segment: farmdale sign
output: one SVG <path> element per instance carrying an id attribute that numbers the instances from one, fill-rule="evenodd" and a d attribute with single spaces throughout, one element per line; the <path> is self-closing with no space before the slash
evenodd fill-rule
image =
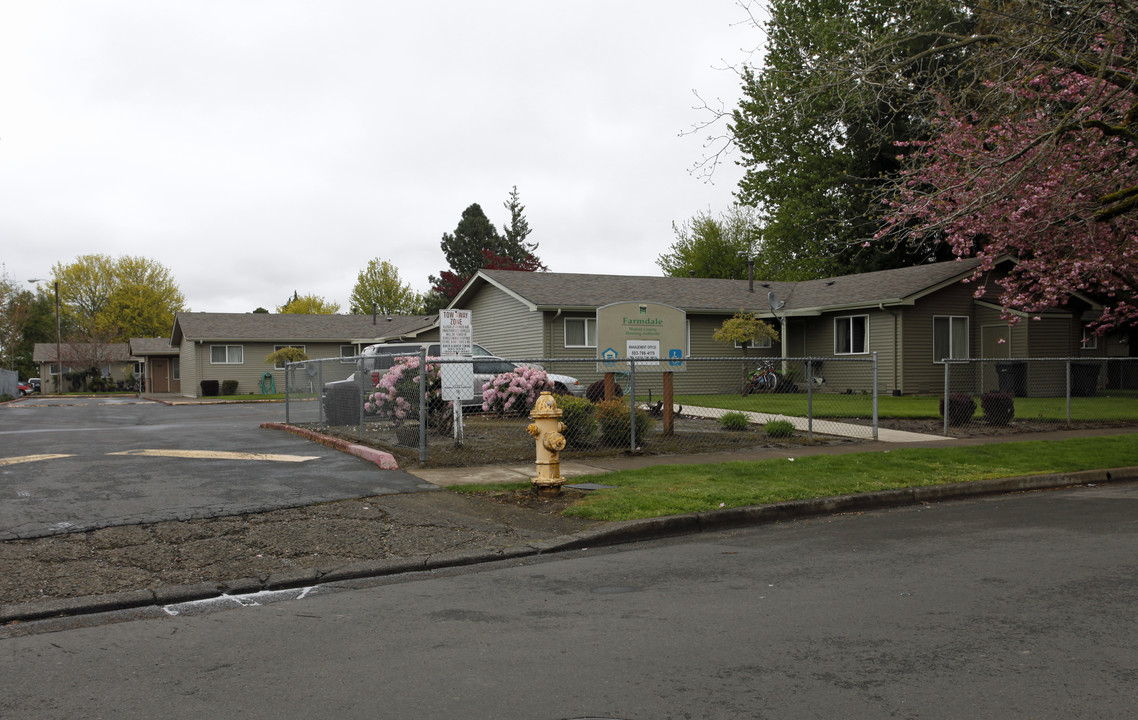
<path id="1" fill-rule="evenodd" d="M 597 341 L 600 354 L 597 370 L 605 374 L 605 397 L 610 400 L 614 397 L 615 373 L 642 372 L 657 372 L 663 375 L 663 395 L 661 411 L 664 433 L 670 435 L 673 430 L 673 373 L 686 371 L 685 353 L 687 335 L 685 311 L 668 305 L 649 302 L 624 302 L 603 306 L 597 309 Z M 635 384 L 635 373 L 630 373 L 630 382 Z M 635 397 L 634 384 L 630 393 Z"/>
<path id="2" fill-rule="evenodd" d="M 628 360 L 632 360 L 636 370 L 662 372 L 681 372 L 685 370 L 686 314 L 683 310 L 659 303 L 643 302 L 622 302 L 599 307 L 597 311 L 597 340 L 601 361 L 598 365 L 598 372 L 629 372 Z"/>

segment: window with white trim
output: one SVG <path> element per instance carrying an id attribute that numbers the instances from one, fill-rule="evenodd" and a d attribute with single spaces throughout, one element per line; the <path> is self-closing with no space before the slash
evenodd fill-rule
<path id="1" fill-rule="evenodd" d="M 869 353 L 868 328 L 869 320 L 868 315 L 840 316 L 834 319 L 834 355 L 865 354 Z"/>
<path id="2" fill-rule="evenodd" d="M 340 362 L 344 364 L 355 364 L 355 358 L 359 353 L 355 345 L 340 345 L 339 350 Z"/>
<path id="3" fill-rule="evenodd" d="M 1086 350 L 1093 350 L 1098 348 L 1098 336 L 1091 331 L 1088 326 L 1084 325 L 1082 329 L 1081 349 Z"/>
<path id="4" fill-rule="evenodd" d="M 772 339 L 768 336 L 765 337 L 754 339 L 745 343 L 735 342 L 734 347 L 738 349 L 744 347 L 760 349 L 768 349 L 772 347 Z"/>
<path id="5" fill-rule="evenodd" d="M 297 348 L 303 352 L 307 351 L 305 345 L 285 344 L 287 345 L 274 345 L 274 352 L 279 351 L 286 348 L 293 347 Z M 287 363 L 283 361 L 274 365 L 275 369 L 285 369 Z"/>
<path id="6" fill-rule="evenodd" d="M 172 360 L 172 380 L 180 380 L 180 358 L 175 356 Z"/>
<path id="7" fill-rule="evenodd" d="M 565 348 L 582 347 L 596 348 L 597 344 L 596 331 L 596 318 L 564 318 L 564 344 Z"/>
<path id="8" fill-rule="evenodd" d="M 210 360 L 211 364 L 243 364 L 243 345 L 210 345 Z"/>
<path id="9" fill-rule="evenodd" d="M 969 318 L 965 316 L 933 316 L 933 359 L 934 363 L 940 363 L 947 359 L 952 360 L 965 359 L 969 358 Z"/>

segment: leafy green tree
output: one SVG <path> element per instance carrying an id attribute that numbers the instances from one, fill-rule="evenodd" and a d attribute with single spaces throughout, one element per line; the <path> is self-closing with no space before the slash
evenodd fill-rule
<path id="1" fill-rule="evenodd" d="M 398 269 L 388 261 L 380 258 L 374 258 L 368 261 L 367 267 L 359 272 L 356 283 L 349 298 L 351 314 L 368 314 L 374 310 L 384 314 L 416 315 L 423 312 L 424 298 L 407 284 L 401 281 Z"/>
<path id="2" fill-rule="evenodd" d="M 170 335 L 176 313 L 185 310 L 185 299 L 168 268 L 145 257 L 125 256 L 115 258 L 100 254 L 82 255 L 68 265 L 56 264 L 53 268 L 54 279 L 59 283 L 61 311 L 71 329 L 70 336 L 78 342 L 97 343 L 127 342 L 131 337 L 160 337 Z"/>
<path id="3" fill-rule="evenodd" d="M 672 224 L 676 239 L 668 251 L 657 258 L 657 264 L 667 276 L 686 277 L 694 273 L 694 277 L 734 279 L 748 278 L 748 259 L 754 259 L 760 244 L 758 240 L 760 232 L 755 222 L 753 209 L 735 205 L 718 219 L 707 212 L 702 212 L 680 225 Z M 782 279 L 763 271 L 759 276 L 767 279 Z"/>
<path id="4" fill-rule="evenodd" d="M 281 365 L 292 362 L 298 362 L 307 361 L 309 358 L 306 352 L 301 348 L 292 346 L 288 346 L 275 351 L 266 356 L 264 360 L 265 364 L 274 365 Z"/>
<path id="5" fill-rule="evenodd" d="M 743 345 L 745 355 L 748 344 L 758 340 L 769 339 L 777 342 L 780 336 L 773 326 L 763 320 L 753 313 L 741 310 L 731 318 L 723 322 L 720 327 L 713 331 L 713 339 L 718 342 Z"/>
<path id="6" fill-rule="evenodd" d="M 0 275 L 0 367 L 16 370 L 18 347 L 28 320 L 32 295 L 29 291 L 22 289 L 10 278 L 5 270 Z"/>
<path id="7" fill-rule="evenodd" d="M 35 293 L 21 290 L 16 302 L 23 306 L 24 321 L 21 333 L 13 349 L 14 368 L 25 378 L 38 375 L 39 370 L 33 359 L 35 343 L 54 343 L 56 339 L 55 299 L 53 290 L 38 286 Z"/>
<path id="8" fill-rule="evenodd" d="M 737 193 L 740 202 L 758 209 L 764 253 L 782 257 L 781 265 L 794 271 L 771 279 L 819 277 L 908 265 L 950 256 L 944 245 L 865 245 L 874 235 L 886 210 L 881 193 L 902 172 L 896 144 L 924 137 L 935 108 L 925 101 L 924 86 L 960 66 L 963 50 L 947 48 L 926 53 L 933 44 L 932 36 L 911 36 L 890 46 L 893 53 L 914 58 L 912 63 L 858 73 L 858 58 L 865 48 L 889 42 L 898 24 L 944 34 L 966 31 L 971 16 L 960 4 L 949 0 L 772 0 L 764 29 L 767 39 L 762 67 L 743 70 L 743 100 L 733 113 L 728 129 L 746 170 Z M 880 73 L 893 73 L 886 87 L 878 82 Z"/>
<path id="9" fill-rule="evenodd" d="M 328 315 L 335 314 L 341 309 L 338 303 L 330 302 L 321 296 L 313 294 L 299 295 L 295 290 L 292 298 L 276 308 L 276 313 L 287 314 L 319 314 Z"/>

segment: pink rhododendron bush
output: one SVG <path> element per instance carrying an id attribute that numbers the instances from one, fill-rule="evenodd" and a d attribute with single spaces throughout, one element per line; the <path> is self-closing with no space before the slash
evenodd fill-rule
<path id="1" fill-rule="evenodd" d="M 483 411 L 501 415 L 514 414 L 518 415 L 523 414 L 531 408 L 542 391 L 553 389 L 553 384 L 543 370 L 522 365 L 511 372 L 500 374 L 483 386 Z"/>
<path id="2" fill-rule="evenodd" d="M 416 356 L 396 357 L 395 363 L 380 379 L 374 393 L 365 396 L 364 410 L 369 414 L 392 419 L 397 426 L 408 420 L 413 423 L 419 422 L 419 380 L 420 358 Z M 427 400 L 429 405 L 436 401 L 441 402 L 441 384 L 440 369 L 436 358 L 427 358 L 426 374 L 427 392 Z"/>

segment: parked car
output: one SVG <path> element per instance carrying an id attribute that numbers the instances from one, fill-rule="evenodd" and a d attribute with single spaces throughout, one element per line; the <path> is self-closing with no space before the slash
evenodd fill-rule
<path id="1" fill-rule="evenodd" d="M 477 356 L 473 358 L 474 384 L 474 399 L 463 402 L 464 406 L 469 405 L 482 405 L 483 386 L 497 376 L 503 373 L 511 373 L 523 365 L 505 360 L 495 356 Z M 584 389 L 576 377 L 547 372 L 547 377 L 553 384 L 552 391 L 556 394 L 571 394 L 579 397 L 584 395 Z"/>
<path id="2" fill-rule="evenodd" d="M 18 382 L 18 393 L 20 397 L 22 397 L 32 392 L 33 392 L 31 385 L 27 383 L 23 382 Z"/>
<path id="3" fill-rule="evenodd" d="M 33 392 L 41 392 L 41 379 L 37 377 L 34 378 L 31 378 L 27 381 L 31 388 Z"/>
<path id="4" fill-rule="evenodd" d="M 396 358 L 417 355 L 425 348 L 428 357 L 437 356 L 441 350 L 439 342 L 427 343 L 397 343 L 375 344 L 365 347 L 360 354 L 365 378 L 357 378 L 354 372 L 344 380 L 325 383 L 321 399 L 326 422 L 333 425 L 358 424 L 360 415 L 360 401 L 364 393 L 377 386 L 383 374 L 395 364 Z M 491 355 L 490 351 L 475 343 L 472 351 L 477 355 Z"/>

